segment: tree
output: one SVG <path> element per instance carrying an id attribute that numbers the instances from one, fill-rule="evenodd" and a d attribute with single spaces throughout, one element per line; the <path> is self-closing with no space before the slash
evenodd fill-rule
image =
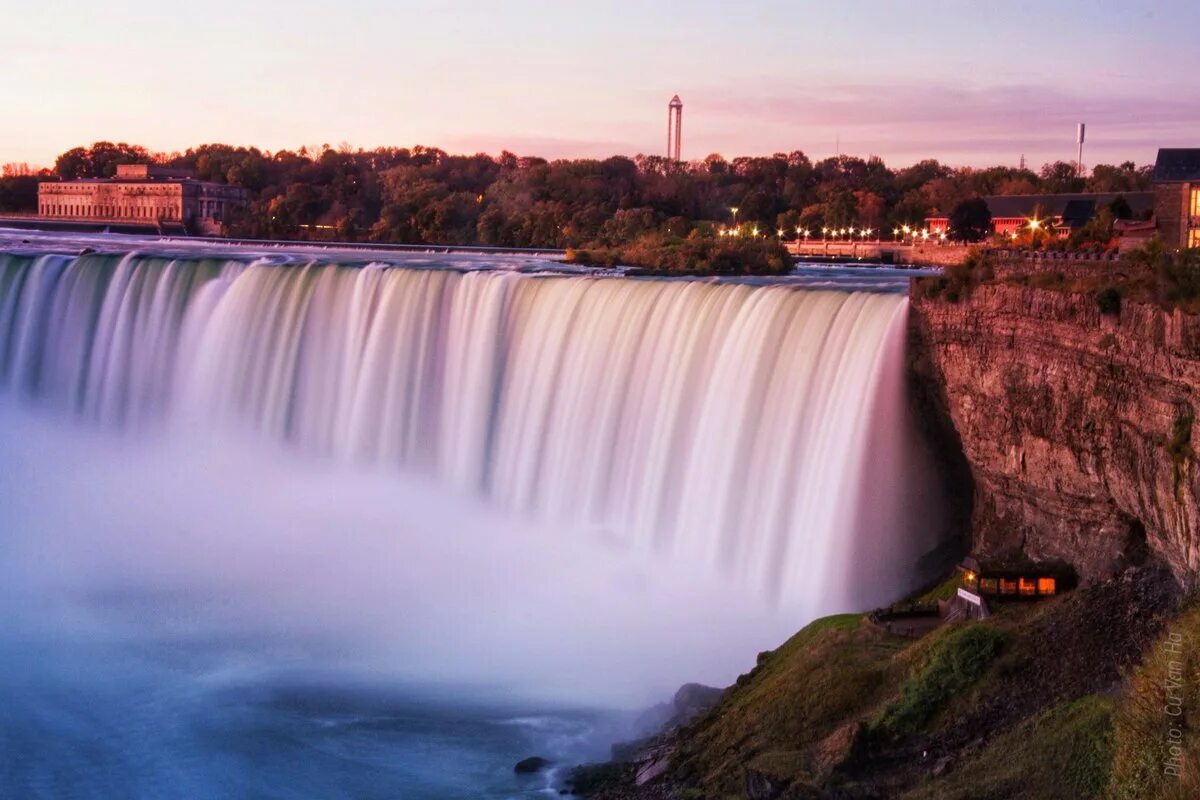
<path id="1" fill-rule="evenodd" d="M 1119 195 L 1107 204 L 1106 208 L 1111 214 L 1114 219 L 1131 219 L 1134 215 L 1131 207 L 1126 199 L 1123 195 Z"/>
<path id="2" fill-rule="evenodd" d="M 1078 174 L 1078 165 L 1073 162 L 1058 161 L 1043 165 L 1040 174 L 1043 190 L 1051 194 L 1081 192 L 1084 188 L 1085 182 Z"/>
<path id="3" fill-rule="evenodd" d="M 977 242 L 986 238 L 991 233 L 991 214 L 987 204 L 982 198 L 974 197 L 960 202 L 954 207 L 949 216 L 949 225 L 952 237 L 960 241 Z"/>
<path id="4" fill-rule="evenodd" d="M 25 212 L 37 210 L 39 176 L 33 175 L 15 175 L 0 178 L 0 211 L 10 211 Z"/>

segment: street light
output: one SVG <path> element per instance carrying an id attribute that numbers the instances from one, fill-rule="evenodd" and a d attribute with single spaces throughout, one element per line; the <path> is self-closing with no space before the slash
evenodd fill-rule
<path id="1" fill-rule="evenodd" d="M 732 213 L 732 217 L 733 223 L 736 227 L 737 220 L 737 216 L 739 209 L 738 207 L 731 207 L 730 209 Z"/>

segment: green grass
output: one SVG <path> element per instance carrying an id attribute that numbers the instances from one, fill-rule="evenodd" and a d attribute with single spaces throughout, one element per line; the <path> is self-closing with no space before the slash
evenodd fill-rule
<path id="1" fill-rule="evenodd" d="M 774 651 L 764 654 L 754 671 L 741 679 L 711 713 L 697 723 L 693 735 L 686 737 L 674 759 L 675 773 L 714 796 L 742 791 L 746 766 L 785 780 L 810 781 L 834 766 L 848 748 L 856 722 L 866 717 L 885 698 L 888 686 L 899 680 L 904 665 L 894 656 L 906 642 L 890 637 L 863 623 L 862 614 L 847 614 L 815 620 Z"/>
<path id="2" fill-rule="evenodd" d="M 951 576 L 941 583 L 913 599 L 913 603 L 918 605 L 935 604 L 939 600 L 946 600 L 955 596 L 957 589 L 960 585 L 961 581 L 959 573 L 956 570 Z"/>
<path id="3" fill-rule="evenodd" d="M 949 629 L 941 636 L 933 638 L 925 657 L 902 685 L 899 697 L 882 709 L 872 720 L 868 728 L 869 736 L 892 739 L 917 732 L 933 719 L 952 697 L 968 689 L 988 671 L 1004 644 L 1005 635 L 997 629 L 984 623 L 972 623 L 964 626 Z"/>
<path id="4" fill-rule="evenodd" d="M 1092 695 L 1053 708 L 992 739 L 977 756 L 956 764 L 949 774 L 924 784 L 903 795 L 903 800 L 1007 800 L 1018 797 L 1024 800 L 1083 800 L 1102 797 L 1109 777 L 1113 744 L 1111 699 L 1098 695 Z"/>
<path id="5" fill-rule="evenodd" d="M 1115 747 L 1112 774 L 1106 797 L 1112 800 L 1138 800 L 1143 797 L 1161 800 L 1193 800 L 1200 795 L 1200 643 L 1200 605 L 1194 599 L 1187 609 L 1167 626 L 1165 634 L 1147 653 L 1142 665 L 1133 672 L 1115 713 Z M 1163 768 L 1170 755 L 1172 725 L 1179 725 L 1180 760 L 1186 766 L 1179 777 L 1169 775 Z M 1167 708 L 1179 708 L 1179 715 L 1166 714 Z"/>

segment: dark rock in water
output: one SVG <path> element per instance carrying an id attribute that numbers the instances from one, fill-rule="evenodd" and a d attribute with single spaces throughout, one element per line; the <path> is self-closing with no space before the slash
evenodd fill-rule
<path id="1" fill-rule="evenodd" d="M 82 256 L 96 252 L 94 248 L 88 247 L 82 247 L 77 255 Z"/>
<path id="2" fill-rule="evenodd" d="M 514 767 L 514 772 L 520 774 L 532 774 L 540 772 L 552 764 L 549 760 L 538 756 L 534 756 L 519 761 Z"/>

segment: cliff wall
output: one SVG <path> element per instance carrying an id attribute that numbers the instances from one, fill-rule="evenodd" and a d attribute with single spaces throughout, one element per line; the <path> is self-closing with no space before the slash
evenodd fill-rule
<path id="1" fill-rule="evenodd" d="M 914 282 L 910 330 L 914 374 L 925 393 L 951 421 L 973 478 L 972 529 L 976 551 L 996 555 L 1020 549 L 1032 558 L 1069 560 L 1086 580 L 1104 578 L 1153 554 L 1164 560 L 1184 586 L 1196 586 L 1200 572 L 1200 475 L 1192 448 L 1200 375 L 1200 317 L 1125 300 L 1116 314 L 1102 314 L 1094 296 L 1000 281 L 978 286 L 958 302 L 924 295 L 922 284 Z"/>

